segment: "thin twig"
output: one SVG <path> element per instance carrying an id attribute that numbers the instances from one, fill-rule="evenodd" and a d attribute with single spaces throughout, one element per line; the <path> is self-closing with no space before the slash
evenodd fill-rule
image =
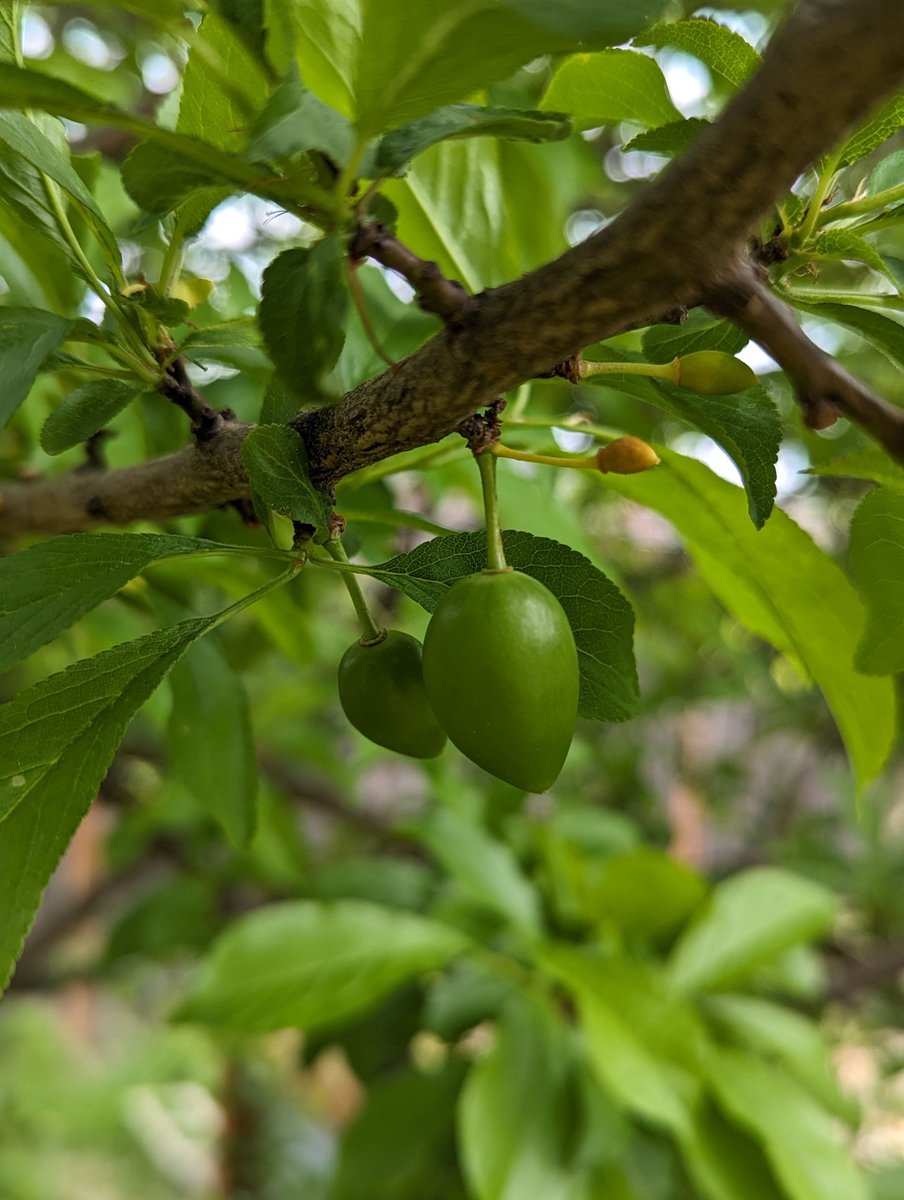
<path id="1" fill-rule="evenodd" d="M 394 369 L 398 367 L 398 363 L 387 354 L 380 342 L 370 317 L 357 273 L 357 263 L 350 258 L 346 257 L 345 262 L 347 280 L 351 296 L 366 336 L 372 347 L 381 360 Z"/>
<path id="2" fill-rule="evenodd" d="M 771 355 L 792 381 L 807 426 L 817 430 L 830 427 L 841 414 L 854 422 L 879 442 L 891 457 L 904 465 L 904 410 L 888 404 L 845 370 L 838 362 L 815 345 L 797 323 L 790 308 L 772 293 L 752 271 L 737 287 L 727 287 L 707 299 L 709 306 L 727 317 L 745 331 Z"/>
<path id="3" fill-rule="evenodd" d="M 209 441 L 222 429 L 226 415 L 212 408 L 195 388 L 188 377 L 184 361 L 178 357 L 168 363 L 163 380 L 159 386 L 160 393 L 181 408 L 191 418 L 191 426 L 195 439 L 198 443 Z"/>
<path id="4" fill-rule="evenodd" d="M 477 309 L 477 299 L 469 294 L 460 282 L 446 279 L 435 262 L 423 260 L 406 247 L 384 225 L 374 222 L 359 227 L 349 246 L 349 254 L 354 259 L 373 258 L 384 266 L 396 271 L 405 278 L 417 293 L 419 306 L 425 311 L 436 314 L 449 325 L 459 325 Z"/>

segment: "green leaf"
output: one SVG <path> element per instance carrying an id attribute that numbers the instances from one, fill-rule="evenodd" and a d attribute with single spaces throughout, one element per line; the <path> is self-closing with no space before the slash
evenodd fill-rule
<path id="1" fill-rule="evenodd" d="M 660 0 L 560 0 L 552 5 L 545 0 L 502 0 L 504 6 L 540 27 L 556 34 L 573 38 L 584 44 L 597 47 L 620 44 L 654 22 L 669 7 Z"/>
<path id="2" fill-rule="evenodd" d="M 776 1174 L 790 1200 L 822 1200 L 830 1195 L 833 1200 L 867 1200 L 869 1194 L 865 1181 L 838 1136 L 832 1119 L 797 1083 L 778 1070 L 739 1050 L 712 1048 L 707 1065 L 710 1086 L 724 1112 L 760 1140 Z"/>
<path id="3" fill-rule="evenodd" d="M 150 213 L 164 214 L 177 207 L 190 196 L 199 199 L 208 194 L 216 204 L 230 192 L 222 190 L 226 179 L 222 173 L 198 162 L 184 154 L 150 141 L 141 141 L 131 150 L 122 164 L 121 171 L 122 182 L 129 196 L 141 208 Z"/>
<path id="4" fill-rule="evenodd" d="M 0 392 L 0 427 L 1 429 L 28 394 L 45 358 L 58 347 L 70 331 L 71 321 L 58 315 L 33 308 L 2 307 L 0 311 L 0 374 L 3 380 L 3 386 Z"/>
<path id="5" fill-rule="evenodd" d="M 296 521 L 311 525 L 322 534 L 325 530 L 332 512 L 332 502 L 328 496 L 314 487 L 309 476 L 305 446 L 299 434 L 287 425 L 259 425 L 251 431 L 242 446 L 242 462 L 256 493 L 269 508 Z"/>
<path id="6" fill-rule="evenodd" d="M 158 166 L 169 160 L 184 173 L 194 169 L 196 178 L 204 178 L 209 183 L 227 184 L 253 192 L 260 188 L 266 196 L 272 189 L 271 171 L 246 162 L 234 155 L 199 139 L 142 119 L 65 82 L 52 76 L 0 63 L 0 107 L 23 109 L 36 108 L 77 121 L 122 129 L 165 147 L 169 154 L 158 159 Z M 329 197 L 318 187 L 293 180 L 293 198 L 296 202 L 329 203 Z M 144 183 L 149 172 L 146 166 L 141 173 Z"/>
<path id="7" fill-rule="evenodd" d="M 52 455 L 58 454 L 86 440 L 106 425 L 140 393 L 127 383 L 108 379 L 91 381 L 73 390 L 49 416 L 41 429 L 40 438 L 41 445 L 45 452 Z"/>
<path id="8" fill-rule="evenodd" d="M 873 778 L 883 766 L 895 735 L 895 695 L 889 681 L 866 678 L 853 668 L 854 652 L 864 621 L 863 604 L 841 570 L 785 513 L 776 510 L 767 526 L 757 534 L 746 520 L 741 490 L 717 478 L 706 466 L 672 452 L 660 451 L 664 464 L 641 476 L 599 477 L 603 485 L 657 511 L 673 523 L 684 539 L 699 571 L 722 603 L 742 624 L 784 653 L 790 654 L 820 687 L 833 714 L 861 783 Z"/>
<path id="9" fill-rule="evenodd" d="M 554 593 L 563 606 L 575 637 L 581 675 L 579 713 L 586 718 L 609 721 L 627 720 L 637 709 L 637 685 L 632 646 L 633 611 L 618 589 L 581 554 L 550 539 L 538 538 L 520 531 L 506 531 L 502 534 L 508 564 L 532 576 Z M 367 571 L 431 611 L 455 580 L 483 569 L 487 558 L 484 531 L 448 535 L 426 543 Z"/>
<path id="10" fill-rule="evenodd" d="M 152 562 L 181 555 L 222 553 L 225 549 L 214 542 L 170 535 L 76 533 L 48 540 L 0 560 L 0 672 L 5 670 L 60 634 L 97 605 L 114 594 Z"/>
<path id="11" fill-rule="evenodd" d="M 362 0 L 363 19 L 353 87 L 359 130 L 367 136 L 423 116 L 441 105 L 457 101 L 510 75 L 518 67 L 541 54 L 566 52 L 624 42 L 662 12 L 664 5 L 653 0 L 628 5 L 615 0 L 587 4 L 586 0 L 552 6 L 532 0 L 507 0 L 503 3 L 479 0 L 467 5 L 451 0 L 412 5 L 399 0 Z"/>
<path id="12" fill-rule="evenodd" d="M 642 131 L 626 142 L 622 148 L 624 152 L 639 151 L 670 156 L 682 153 L 711 122 L 701 118 L 686 118 Z"/>
<path id="13" fill-rule="evenodd" d="M 787 1200 L 786 1194 L 779 1187 L 761 1147 L 749 1136 L 727 1120 L 708 1099 L 691 1114 L 690 1126 L 680 1142 L 682 1156 L 692 1179 L 706 1200 Z"/>
<path id="14" fill-rule="evenodd" d="M 893 271 L 889 268 L 880 252 L 860 234 L 852 230 L 841 229 L 827 231 L 818 235 L 805 251 L 808 258 L 861 262 L 880 274 L 888 278 L 898 287 L 898 282 Z"/>
<path id="15" fill-rule="evenodd" d="M 878 488 L 865 497 L 855 512 L 850 531 L 850 550 L 852 574 L 867 609 L 867 621 L 856 659 L 858 667 L 867 674 L 886 675 L 904 670 L 904 494 Z"/>
<path id="16" fill-rule="evenodd" d="M 353 129 L 345 117 L 302 86 L 296 71 L 292 71 L 277 86 L 252 124 L 246 156 L 250 161 L 267 161 L 286 158 L 311 150 L 322 151 L 339 167 L 344 167 L 354 151 L 355 139 Z"/>
<path id="17" fill-rule="evenodd" d="M 821 318 L 833 321 L 859 334 L 865 341 L 883 354 L 897 367 L 904 367 L 904 325 L 888 317 L 859 306 L 834 303 L 811 303 L 802 298 L 798 292 L 788 298 L 796 307 Z"/>
<path id="18" fill-rule="evenodd" d="M 676 357 L 703 350 L 714 350 L 734 355 L 746 346 L 749 340 L 746 334 L 731 322 L 717 317 L 703 306 L 691 310 L 684 322 L 679 325 L 666 324 L 650 326 L 643 332 L 642 347 L 644 357 L 654 363 L 669 363 Z"/>
<path id="19" fill-rule="evenodd" d="M 469 898 L 501 915 L 530 938 L 535 938 L 543 927 L 538 893 L 525 876 L 508 846 L 494 839 L 472 821 L 466 821 L 449 809 L 435 808 L 425 817 L 406 823 L 405 829 L 427 848 Z"/>
<path id="20" fill-rule="evenodd" d="M 196 618 L 125 644 L 78 663 L 23 692 L 0 708 L 0 851 L 0 907 L 5 915 L 0 930 L 0 986 L 5 986 L 44 889 L 77 826 L 92 803 L 125 731 L 136 712 L 187 648 L 222 617 Z"/>
<path id="21" fill-rule="evenodd" d="M 422 1026 L 448 1042 L 455 1042 L 464 1034 L 484 1020 L 497 1017 L 506 1001 L 519 992 L 520 984 L 513 979 L 504 977 L 487 962 L 474 957 L 468 957 L 457 962 L 440 978 L 431 982 L 423 1011 Z"/>
<path id="22" fill-rule="evenodd" d="M 441 967 L 469 948 L 467 938 L 449 927 L 418 916 L 364 902 L 348 901 L 329 903 L 301 901 L 272 905 L 237 920 L 221 935 L 202 964 L 197 979 L 175 1017 L 245 1032 L 265 1032 L 290 1026 L 310 1031 L 335 1025 L 368 1008 L 407 981 Z"/>
<path id="23" fill-rule="evenodd" d="M 870 196 L 894 187 L 900 187 L 904 179 L 904 150 L 896 150 L 882 158 L 870 173 L 867 182 L 867 189 Z"/>
<path id="24" fill-rule="evenodd" d="M 720 76 L 734 88 L 740 87 L 761 63 L 760 55 L 741 35 L 709 18 L 698 18 L 658 24 L 635 39 L 638 44 L 659 47 L 672 46 L 699 59 L 716 75 Z"/>
<path id="25" fill-rule="evenodd" d="M 272 30 L 269 42 L 271 59 L 277 52 L 284 53 L 283 44 L 291 39 L 300 74 L 305 83 L 319 98 L 346 117 L 352 117 L 355 109 L 351 86 L 356 59 L 360 51 L 362 14 L 360 0 L 336 0 L 332 4 L 320 0 L 294 0 L 293 5 L 271 4 L 270 17 Z M 278 66 L 283 70 L 290 69 L 293 64 L 280 60 Z"/>
<path id="26" fill-rule="evenodd" d="M 654 128 L 679 119 L 681 115 L 671 101 L 662 71 L 652 57 L 628 50 L 620 49 L 575 55 L 557 68 L 541 101 L 541 109 L 569 113 L 577 129 L 582 129 L 628 121 Z"/>
<path id="27" fill-rule="evenodd" d="M 807 469 L 803 474 L 869 480 L 904 493 L 904 469 L 890 458 L 879 447 L 871 447 L 825 461 Z"/>
<path id="28" fill-rule="evenodd" d="M 612 976 L 607 963 L 567 946 L 551 944 L 544 948 L 539 958 L 542 969 L 565 984 L 577 1003 L 579 1022 L 585 1038 L 585 1053 L 591 1069 L 605 1090 L 620 1107 L 641 1119 L 680 1137 L 688 1133 L 691 1108 L 699 1099 L 699 1088 L 686 1070 L 665 1058 L 661 1046 L 650 1046 L 637 1026 L 635 1013 L 622 1007 L 624 996 L 611 995 Z M 628 989 L 634 999 L 643 1003 L 645 990 Z M 657 1014 L 668 1030 L 669 1020 L 668 1009 Z"/>
<path id="29" fill-rule="evenodd" d="M 276 424 L 284 424 L 290 421 L 298 412 L 298 400 L 294 392 L 285 385 L 278 376 L 271 379 L 264 394 L 259 421 L 261 425 Z"/>
<path id="30" fill-rule="evenodd" d="M 417 246 L 419 255 L 436 261 L 445 275 L 462 281 L 473 293 L 505 282 L 518 272 L 518 263 L 508 237 L 509 212 L 505 194 L 500 144 L 490 138 L 443 141 L 421 154 L 404 180 L 389 180 L 381 190 L 398 211 L 397 234 L 405 244 Z"/>
<path id="31" fill-rule="evenodd" d="M 747 508 L 750 519 L 756 529 L 761 530 L 772 514 L 776 490 L 776 463 L 783 433 L 781 417 L 765 387 L 760 385 L 727 396 L 702 396 L 664 382 L 656 381 L 653 388 L 661 395 L 657 405 L 691 423 L 723 447 L 738 467 L 747 493 Z"/>
<path id="32" fill-rule="evenodd" d="M 170 674 L 173 703 L 167 729 L 167 749 L 176 774 L 206 811 L 217 820 L 235 846 L 248 846 L 254 834 L 256 825 L 257 770 L 248 700 L 241 677 L 230 665 L 216 636 L 212 636 L 194 645 Z"/>
<path id="33" fill-rule="evenodd" d="M 266 20 L 264 0 L 214 0 L 213 5 L 222 16 L 231 23 L 246 44 L 258 58 L 263 58 L 265 45 L 265 28 Z"/>
<path id="34" fill-rule="evenodd" d="M 265 344 L 274 363 L 287 382 L 300 391 L 318 391 L 324 374 L 333 367 L 341 351 L 345 336 L 343 327 L 348 304 L 348 294 L 342 274 L 342 251 L 337 237 L 323 238 L 311 248 L 297 247 L 284 251 L 269 263 L 263 274 L 259 319 Z"/>
<path id="35" fill-rule="evenodd" d="M 458 104 L 441 108 L 427 116 L 403 126 L 386 135 L 376 144 L 361 170 L 363 176 L 374 179 L 402 173 L 409 161 L 435 143 L 446 140 L 485 136 L 535 142 L 557 141 L 567 137 L 571 130 L 570 122 L 564 115 L 530 110 L 483 106 L 471 104 Z"/>
<path id="36" fill-rule="evenodd" d="M 604 374 L 589 377 L 588 381 L 633 395 L 681 419 L 709 436 L 726 451 L 739 470 L 747 496 L 748 514 L 756 529 L 761 529 L 772 512 L 776 489 L 775 465 L 783 433 L 781 417 L 764 386 L 760 385 L 729 395 L 701 395 L 662 381 L 628 376 L 623 378 Z M 639 356 L 600 344 L 585 352 L 585 358 L 606 361 L 621 359 L 641 361 Z M 658 354 L 668 354 L 668 334 L 664 334 L 654 348 Z"/>
<path id="37" fill-rule="evenodd" d="M 232 24 L 216 13 L 208 13 L 193 36 L 184 72 L 176 128 L 178 132 L 196 137 L 213 146 L 235 153 L 242 149 L 246 141 L 248 126 L 265 102 L 270 85 L 258 59 Z"/>
<path id="38" fill-rule="evenodd" d="M 672 953 L 668 967 L 671 983 L 679 992 L 688 993 L 721 987 L 744 978 L 759 967 L 773 960 L 790 947 L 824 933 L 834 917 L 837 902 L 831 892 L 817 884 L 777 868 L 766 867 L 748 870 L 732 877 L 716 888 L 703 912 L 683 933 Z"/>
<path id="39" fill-rule="evenodd" d="M 21 23 L 24 7 L 22 0 L 10 0 L 0 8 L 0 61 L 14 61 L 18 49 Z"/>
<path id="40" fill-rule="evenodd" d="M 72 273 L 78 281 L 84 281 L 84 268 L 76 260 L 70 247 L 60 231 L 56 215 L 52 210 L 46 179 L 38 170 L 7 145 L 0 143 L 0 199 L 7 213 L 16 217 L 20 223 L 20 237 L 26 229 L 29 234 L 38 234 L 54 246 L 61 257 L 59 262 L 47 266 L 50 271 L 64 270 Z M 36 248 L 29 256 L 29 265 L 33 271 L 38 257 Z M 51 294 L 45 283 L 44 293 Z"/>
<path id="41" fill-rule="evenodd" d="M 841 152 L 838 167 L 846 166 L 867 155 L 892 136 L 904 125 L 904 93 L 894 97 L 879 109 L 874 116 L 853 135 L 846 142 Z"/>
<path id="42" fill-rule="evenodd" d="M 856 1113 L 856 1105 L 841 1093 L 829 1056 L 827 1044 L 818 1026 L 797 1011 L 760 997 L 744 995 L 707 996 L 704 1011 L 720 1030 L 742 1047 L 779 1064 L 811 1093 L 812 1097 L 840 1118 L 849 1119 Z"/>
<path id="43" fill-rule="evenodd" d="M 674 933 L 685 921 L 706 895 L 706 884 L 700 875 L 663 852 L 648 846 L 641 846 L 607 859 L 600 869 L 598 878 L 587 884 L 588 904 L 596 921 L 611 922 L 630 937 L 656 940 Z"/>
<path id="44" fill-rule="evenodd" d="M 198 361 L 222 363 L 248 373 L 269 374 L 272 370 L 269 358 L 263 353 L 259 325 L 253 317 L 240 317 L 192 331 L 183 339 L 178 352 Z M 291 410 L 286 415 L 286 419 L 298 412 L 298 401 L 295 397 Z"/>
<path id="45" fill-rule="evenodd" d="M 366 1102 L 342 1134 L 331 1200 L 403 1200 L 411 1196 L 426 1196 L 435 1188 L 450 1155 L 455 1101 L 461 1083 L 462 1065 L 452 1057 L 441 1070 L 428 1073 L 405 1067 L 379 1078 L 368 1088 Z"/>
<path id="46" fill-rule="evenodd" d="M 571 1051 L 567 1031 L 554 1013 L 534 1000 L 520 995 L 507 1003 L 497 1030 L 497 1040 L 492 1053 L 472 1068 L 461 1094 L 458 1115 L 460 1153 L 463 1171 L 475 1200 L 564 1200 L 573 1195 L 574 1175 L 567 1162 L 572 1119 L 567 1088 Z"/>
<path id="47" fill-rule="evenodd" d="M 62 188 L 94 232 L 103 251 L 109 266 L 118 272 L 121 258 L 117 240 L 92 196 L 71 164 L 64 131 L 56 122 L 42 131 L 40 122 L 23 114 L 0 110 L 0 141 L 14 153 L 20 156 L 36 170 L 42 172 Z"/>

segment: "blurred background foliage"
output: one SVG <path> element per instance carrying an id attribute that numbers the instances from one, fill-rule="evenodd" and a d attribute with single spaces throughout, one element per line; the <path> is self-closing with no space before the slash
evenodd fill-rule
<path id="1" fill-rule="evenodd" d="M 582 724 L 553 795 L 528 799 L 448 751 L 438 762 L 404 761 L 366 742 L 343 719 L 335 689 L 336 664 L 357 630 L 337 579 L 308 571 L 196 648 L 134 721 L 95 806 L 52 883 L 0 1018 L 0 1194 L 13 1200 L 209 1197 L 453 1200 L 467 1193 L 455 1140 L 455 1101 L 470 1062 L 487 1077 L 512 1024 L 512 1072 L 550 1096 L 554 1083 L 528 1061 L 544 1019 L 476 960 L 403 988 L 360 1017 L 312 1035 L 227 1036 L 167 1020 L 198 956 L 236 916 L 283 898 L 368 900 L 402 911 L 433 913 L 508 945 L 500 902 L 444 849 L 415 831 L 436 805 L 479 832 L 480 853 L 497 853 L 535 887 L 550 928 L 568 943 L 593 935 L 637 964 L 662 964 L 713 886 L 754 868 L 780 868 L 837 896 L 827 928 L 784 935 L 774 954 L 751 966 L 735 1011 L 714 997 L 705 1018 L 809 1086 L 839 1119 L 854 1119 L 851 1144 L 876 1200 L 904 1193 L 904 890 L 904 765 L 898 755 L 859 798 L 837 731 L 823 699 L 791 660 L 748 633 L 715 597 L 666 518 L 577 473 L 500 463 L 502 523 L 573 545 L 616 581 L 634 603 L 642 713 L 627 725 Z M 447 143 L 424 153 L 410 177 L 386 187 L 399 212 L 399 237 L 474 289 L 503 282 L 559 253 L 608 221 L 665 161 L 660 155 L 622 149 L 637 129 L 609 125 L 545 147 L 490 139 Z M 27 64 L 165 122 L 175 119 L 185 49 L 180 39 L 135 6 L 37 6 L 25 18 Z M 474 529 L 480 522 L 478 477 L 459 438 L 359 471 L 338 488 L 350 555 L 379 563 L 441 529 Z M 236 559 L 157 565 L 3 682 L 10 691 L 183 613 L 207 611 L 260 583 L 258 568 Z M 204 297 L 191 318 L 200 326 L 255 313 L 262 269 L 283 246 L 312 232 L 267 201 L 242 195 L 217 206 L 187 252 L 183 287 Z M 624 1110 L 584 1075 L 570 1152 L 595 1181 L 576 1196 L 685 1200 L 701 1183 L 655 1120 L 628 1123 Z M 844 420 L 821 436 L 802 429 L 785 379 L 756 347 L 741 352 L 767 385 L 788 426 L 778 465 L 779 505 L 844 564 L 850 516 L 868 484 L 805 471 L 866 444 Z M 737 482 L 733 464 L 706 436 L 616 388 L 540 380 L 510 398 L 510 412 L 589 419 L 673 448 Z M 121 133 L 67 123 L 76 164 L 121 240 L 127 277 L 156 279 L 164 252 L 159 223 L 145 220 L 120 185 Z M 100 315 L 49 243 L 27 253 L 25 223 L 8 211 L 0 216 L 0 276 L 8 303 Z M 42 421 L 74 383 L 63 370 L 45 376 L 0 442 L 0 471 L 11 477 L 78 466 L 80 449 L 49 463 L 37 443 Z M 272 368 L 252 344 L 190 368 L 209 402 L 255 421 Z M 398 359 L 435 329 L 399 280 L 365 265 L 359 277 L 382 346 Z M 113 420 L 106 460 L 117 466 L 181 447 L 186 437 L 184 415 L 150 397 Z M 667 48 L 655 54 L 683 116 L 713 116 L 728 92 L 695 57 Z M 900 388 L 900 369 L 843 327 L 808 315 L 807 331 L 882 395 Z M 204 797 L 204 779 L 239 795 L 253 786 L 242 765 L 253 744 L 258 770 L 259 830 L 246 850 L 231 846 Z M 354 315 L 330 385 L 337 395 L 383 367 Z M 264 537 L 230 510 L 170 522 L 170 531 L 261 545 Z M 536 107 L 551 66 L 540 59 L 488 93 L 491 103 Z M 427 614 L 400 594 L 372 585 L 367 594 L 383 619 L 421 636 Z M 591 444 L 579 428 L 520 428 L 508 440 L 524 448 L 580 451 Z M 757 45 L 769 36 L 775 5 L 706 9 Z M 825 266 L 821 286 L 876 290 L 871 268 L 847 262 Z M 731 1145 L 736 1115 L 711 1109 L 700 1144 Z M 818 1022 L 829 1046 L 825 1060 L 802 1024 L 779 1033 L 782 1015 Z M 727 917 L 726 945 L 742 939 L 752 915 L 742 907 Z M 878 231 L 882 252 L 904 259 L 901 226 Z M 900 137 L 841 180 L 849 193 Z M 621 349 L 640 351 L 640 333 L 616 339 Z M 620 1014 L 644 1027 L 639 1007 Z M 554 1046 L 543 1061 L 568 1063 Z M 655 1049 L 671 1062 L 680 1046 Z M 628 1006 L 641 1003 L 625 979 Z"/>

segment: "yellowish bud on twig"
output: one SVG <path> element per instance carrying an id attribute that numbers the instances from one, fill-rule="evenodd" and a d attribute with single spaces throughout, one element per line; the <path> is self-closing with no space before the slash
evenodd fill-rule
<path id="1" fill-rule="evenodd" d="M 658 465 L 661 461 L 651 446 L 641 439 L 629 436 L 617 439 L 597 451 L 596 458 L 598 469 L 603 473 L 631 474 L 642 472 Z"/>

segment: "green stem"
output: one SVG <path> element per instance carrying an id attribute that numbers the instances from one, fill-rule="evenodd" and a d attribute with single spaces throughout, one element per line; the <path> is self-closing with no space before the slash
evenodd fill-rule
<path id="1" fill-rule="evenodd" d="M 469 452 L 460 441 L 456 444 L 442 443 L 399 453 L 383 461 L 361 469 L 346 477 L 342 482 L 343 489 L 353 491 L 365 485 L 403 471 L 430 469 L 436 464 L 463 460 Z"/>
<path id="2" fill-rule="evenodd" d="M 86 256 L 74 232 L 59 198 L 53 181 L 42 172 L 41 177 L 45 192 L 59 229 L 83 271 L 92 289 L 105 305 L 115 313 L 115 309 L 107 288 L 103 285 Z"/>
<path id="3" fill-rule="evenodd" d="M 298 570 L 304 563 L 304 557 L 295 551 L 283 550 L 271 547 L 235 546 L 224 544 L 218 544 L 214 549 L 201 549 L 178 553 L 179 560 L 188 559 L 227 556 L 232 556 L 270 559 L 292 564 Z"/>
<path id="4" fill-rule="evenodd" d="M 496 462 L 494 454 L 485 452 L 475 455 L 481 478 L 487 537 L 487 569 L 491 571 L 504 571 L 509 569 L 505 557 L 499 520 L 496 484 Z"/>
<path id="5" fill-rule="evenodd" d="M 806 244 L 812 236 L 833 180 L 841 152 L 840 148 L 824 160 L 805 218 L 798 231 L 795 241 L 799 244 Z"/>
<path id="6" fill-rule="evenodd" d="M 304 564 L 304 560 L 296 557 L 291 566 L 254 591 L 215 615 L 209 628 L 213 629 L 252 605 L 270 591 L 290 581 L 299 571 Z"/>
<path id="7" fill-rule="evenodd" d="M 126 348 L 116 345 L 105 345 L 104 348 L 107 354 L 125 364 L 133 375 L 138 377 L 152 390 L 156 389 L 162 377 L 156 363 L 152 366 L 146 364 L 145 360 Z M 73 341 L 79 341 L 76 337 Z"/>
<path id="8" fill-rule="evenodd" d="M 109 291 L 100 280 L 83 250 L 70 223 L 57 191 L 56 186 L 50 178 L 42 172 L 41 177 L 45 193 L 59 230 L 85 275 L 89 285 L 117 322 L 124 335 L 132 344 L 134 356 L 144 364 L 144 371 L 146 375 L 150 366 L 156 367 L 145 346 L 136 337 L 130 325 L 125 321 L 121 312 L 111 296 Z M 156 370 L 146 377 L 156 380 L 158 376 Z"/>
<path id="9" fill-rule="evenodd" d="M 184 210 L 176 216 L 170 240 L 165 252 L 157 287 L 163 295 L 169 295 L 174 282 L 181 268 L 186 234 L 189 218 L 193 214 L 187 214 Z"/>
<path id="10" fill-rule="evenodd" d="M 341 575 L 358 617 L 362 632 L 362 642 L 373 643 L 381 641 L 386 636 L 386 630 L 378 626 L 371 615 L 359 583 L 353 574 L 346 571 Z M 331 539 L 326 542 L 327 553 L 338 563 L 348 565 L 348 558 L 340 539 Z"/>
<path id="11" fill-rule="evenodd" d="M 887 308 L 897 311 L 904 311 L 904 296 L 888 294 L 856 293 L 821 291 L 816 289 L 798 290 L 787 288 L 776 289 L 783 299 L 793 304 L 799 303 L 803 306 L 810 304 L 816 306 L 821 304 L 834 303 L 871 308 Z"/>
<path id="12" fill-rule="evenodd" d="M 666 364 L 657 364 L 630 362 L 603 362 L 581 361 L 580 373 L 584 377 L 606 374 L 625 374 L 661 378 L 674 383 L 678 383 L 679 361 L 677 358 Z"/>
<path id="13" fill-rule="evenodd" d="M 822 211 L 815 222 L 819 226 L 858 217 L 864 214 L 904 201 L 904 183 L 870 195 L 844 202 Z"/>
<path id="14" fill-rule="evenodd" d="M 874 232 L 888 228 L 899 227 L 904 221 L 904 204 L 890 212 L 884 212 L 873 218 L 856 223 L 845 223 L 843 228 L 852 228 L 861 234 Z"/>
<path id="15" fill-rule="evenodd" d="M 610 441 L 623 436 L 623 432 L 591 422 L 578 415 L 573 414 L 568 416 L 548 418 L 538 417 L 506 419 L 506 428 L 513 426 L 528 428 L 542 428 L 547 429 L 554 428 L 585 433 L 597 440 Z"/>
<path id="16" fill-rule="evenodd" d="M 598 464 L 595 456 L 589 457 L 567 458 L 559 456 L 546 455 L 512 449 L 499 443 L 495 443 L 489 450 L 493 456 L 558 467 L 585 469 L 596 469 Z"/>
<path id="17" fill-rule="evenodd" d="M 345 206 L 350 194 L 351 188 L 355 180 L 367 143 L 367 139 L 362 139 L 359 135 L 350 156 L 335 185 L 335 213 L 340 222 L 348 217 Z"/>

